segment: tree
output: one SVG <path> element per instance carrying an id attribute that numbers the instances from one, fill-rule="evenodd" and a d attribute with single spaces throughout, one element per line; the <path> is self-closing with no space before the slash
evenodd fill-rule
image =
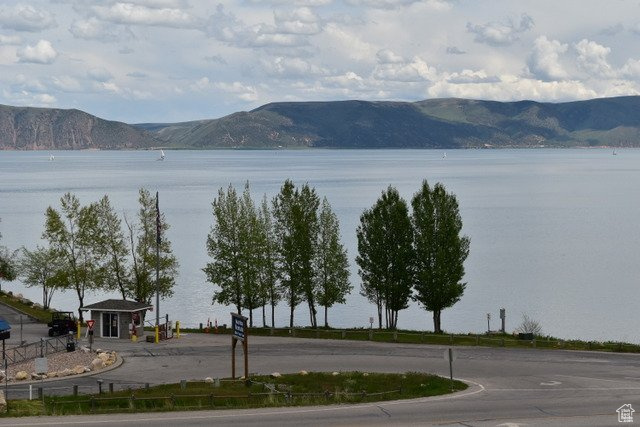
<path id="1" fill-rule="evenodd" d="M 462 223 L 457 200 L 455 195 L 447 193 L 445 187 L 438 182 L 432 190 L 425 179 L 420 190 L 413 196 L 412 203 L 413 212 L 412 221 L 414 231 L 415 267 L 416 274 L 414 288 L 416 292 L 414 298 L 433 314 L 434 332 L 441 333 L 441 312 L 459 301 L 467 284 L 461 282 L 464 276 L 464 263 L 469 253 L 470 238 L 461 235 Z"/>
<path id="2" fill-rule="evenodd" d="M 263 303 L 263 326 L 266 326 L 266 322 L 264 309 L 268 302 L 271 307 L 271 327 L 275 327 L 275 307 L 281 298 L 281 294 L 278 288 L 279 272 L 276 264 L 277 256 L 277 244 L 272 215 L 265 195 L 263 198 L 258 214 L 258 218 L 260 230 L 259 255 L 259 276 L 260 286 L 263 291 L 264 302 Z"/>
<path id="3" fill-rule="evenodd" d="M 85 292 L 99 287 L 102 273 L 100 264 L 101 258 L 97 246 L 95 236 L 99 235 L 96 203 L 81 207 L 79 199 L 70 193 L 66 193 L 61 199 L 61 213 L 51 207 L 46 209 L 45 230 L 42 237 L 49 242 L 51 249 L 55 251 L 60 261 L 60 268 L 64 270 L 68 280 L 64 287 L 73 289 L 77 295 L 79 302 L 79 320 L 83 321 L 83 313 L 80 309 L 83 305 Z"/>
<path id="4" fill-rule="evenodd" d="M 104 260 L 103 279 L 103 283 L 104 289 L 109 291 L 116 290 L 120 292 L 123 299 L 127 299 L 127 291 L 130 281 L 130 273 L 128 263 L 128 250 L 120 220 L 111 206 L 109 198 L 105 195 L 97 204 L 98 224 L 99 235 L 97 236 L 101 252 Z"/>
<path id="5" fill-rule="evenodd" d="M 160 297 L 164 298 L 172 296 L 179 264 L 171 248 L 171 243 L 166 234 L 170 227 L 163 213 L 159 213 L 159 218 L 157 218 L 156 204 L 157 200 L 152 197 L 148 190 L 141 188 L 139 192 L 139 202 L 138 223 L 130 223 L 125 219 L 129 232 L 129 247 L 132 260 L 132 270 L 131 279 L 127 284 L 126 294 L 136 301 L 151 305 L 152 297 L 158 292 Z M 159 277 L 156 284 L 156 264 L 158 264 Z M 159 260 L 157 260 L 156 243 L 159 247 Z M 159 231 L 159 239 L 156 238 Z"/>
<path id="6" fill-rule="evenodd" d="M 390 186 L 381 196 L 371 209 L 365 210 L 360 218 L 360 224 L 357 229 L 358 249 L 359 254 L 356 259 L 362 281 L 361 294 L 377 305 L 379 327 L 382 328 L 382 315 L 384 311 L 385 327 L 393 329 L 397 328 L 398 311 L 407 308 L 413 282 L 413 266 L 412 231 L 407 204 L 400 196 L 396 189 Z"/>
<path id="7" fill-rule="evenodd" d="M 328 308 L 337 303 L 345 304 L 345 297 L 353 288 L 349 282 L 349 275 L 347 251 L 340 242 L 339 222 L 328 201 L 325 197 L 322 202 L 319 218 L 318 236 L 316 258 L 316 297 L 318 304 L 324 307 L 324 325 L 328 328 Z"/>
<path id="8" fill-rule="evenodd" d="M 38 246 L 34 251 L 30 251 L 23 247 L 21 256 L 18 262 L 18 272 L 24 284 L 29 287 L 38 286 L 42 286 L 42 305 L 46 310 L 50 307 L 52 297 L 56 290 L 63 287 L 68 280 L 66 272 L 59 267 L 61 263 L 57 253 L 50 248 L 45 248 Z"/>
<path id="9" fill-rule="evenodd" d="M 240 254 L 241 250 L 240 233 L 240 201 L 234 187 L 230 185 L 225 193 L 223 188 L 219 189 L 218 196 L 212 203 L 214 222 L 207 239 L 207 251 L 212 260 L 203 270 L 207 276 L 207 280 L 219 288 L 214 294 L 213 301 L 225 305 L 235 305 L 237 313 L 241 315 L 244 301 L 243 286 L 241 275 L 241 261 Z"/>
<path id="10" fill-rule="evenodd" d="M 242 284 L 244 302 L 244 306 L 249 310 L 249 326 L 253 328 L 253 310 L 264 305 L 264 290 L 261 285 L 260 276 L 261 245 L 263 244 L 262 230 L 255 205 L 251 197 L 250 190 L 250 184 L 246 182 L 242 197 L 240 203 L 240 213 L 239 218 L 240 276 Z"/>
<path id="11" fill-rule="evenodd" d="M 278 245 L 278 263 L 280 274 L 281 290 L 290 307 L 290 327 L 294 326 L 294 309 L 302 301 L 307 301 L 310 311 L 311 325 L 317 327 L 316 317 L 314 283 L 314 265 L 317 231 L 317 211 L 319 204 L 319 199 L 314 189 L 305 184 L 300 190 L 296 189 L 291 180 L 286 180 L 279 193 L 273 200 L 273 214 Z"/>
<path id="12" fill-rule="evenodd" d="M 16 279 L 17 275 L 16 267 L 14 262 L 13 257 L 9 252 L 7 248 L 3 246 L 0 246 L 0 284 L 2 280 L 8 281 L 12 281 Z M 0 240 L 2 236 L 0 232 Z"/>

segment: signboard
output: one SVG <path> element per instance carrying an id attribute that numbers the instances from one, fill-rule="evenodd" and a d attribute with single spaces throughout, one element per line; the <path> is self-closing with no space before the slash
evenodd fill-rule
<path id="1" fill-rule="evenodd" d="M 444 360 L 449 361 L 455 361 L 457 358 L 457 352 L 450 348 L 449 349 L 445 349 L 444 354 Z"/>
<path id="2" fill-rule="evenodd" d="M 236 339 L 244 342 L 245 338 L 245 334 L 246 324 L 247 318 L 238 314 L 232 313 L 232 329 L 233 335 Z"/>
<path id="3" fill-rule="evenodd" d="M 40 358 L 36 358 L 35 361 L 35 372 L 38 374 L 47 373 L 48 371 L 48 364 L 47 359 L 46 357 L 42 357 Z"/>
<path id="4" fill-rule="evenodd" d="M 87 320 L 86 323 L 89 329 L 89 330 L 93 330 L 93 327 L 95 323 L 95 320 L 91 319 L 89 320 Z"/>

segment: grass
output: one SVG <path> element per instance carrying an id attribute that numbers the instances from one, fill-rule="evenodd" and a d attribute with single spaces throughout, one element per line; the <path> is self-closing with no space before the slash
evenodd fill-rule
<path id="1" fill-rule="evenodd" d="M 258 376 L 252 377 L 249 386 L 243 381 L 221 380 L 219 384 L 202 382 L 187 382 L 180 384 L 161 385 L 145 389 L 119 391 L 109 394 L 81 396 L 45 397 L 40 406 L 27 401 L 10 401 L 10 411 L 8 416 L 27 415 L 64 415 L 98 413 L 217 409 L 229 409 L 357 403 L 434 396 L 467 389 L 467 384 L 424 373 L 388 374 L 355 372 L 343 372 L 338 374 L 311 372 L 306 375 L 298 374 L 284 374 L 280 377 Z M 31 407 L 31 412 L 27 414 L 26 407 Z M 20 412 L 15 412 L 24 407 Z"/>
<path id="2" fill-rule="evenodd" d="M 635 353 L 640 353 L 640 345 L 620 342 L 609 341 L 605 342 L 573 340 L 563 340 L 553 337 L 537 337 L 533 340 L 522 340 L 509 334 L 494 333 L 488 334 L 437 334 L 430 332 L 403 330 L 356 329 L 308 328 L 249 328 L 249 335 L 328 339 L 340 339 L 361 341 L 392 342 L 411 344 L 449 345 L 464 346 L 474 346 L 553 349 Z M 209 333 L 230 334 L 231 329 L 219 327 L 217 332 L 211 331 Z M 187 329 L 181 328 L 181 332 L 190 333 L 205 332 L 198 329 Z"/>
<path id="3" fill-rule="evenodd" d="M 35 307 L 33 302 L 25 299 L 19 299 L 11 293 L 7 293 L 3 291 L 0 291 L 0 302 L 1 302 L 22 312 L 34 318 L 40 322 L 45 324 L 51 321 L 51 315 L 52 311 L 41 308 Z"/>

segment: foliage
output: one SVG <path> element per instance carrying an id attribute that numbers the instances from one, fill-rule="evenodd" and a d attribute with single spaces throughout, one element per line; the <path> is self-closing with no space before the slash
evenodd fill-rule
<path id="1" fill-rule="evenodd" d="M 2 280 L 11 281 L 16 279 L 17 275 L 16 266 L 12 254 L 11 255 L 6 247 L 0 246 L 0 283 Z M 0 239 L 2 238 L 2 234 L 0 232 Z"/>
<path id="2" fill-rule="evenodd" d="M 96 210 L 98 217 L 99 243 L 99 250 L 103 259 L 103 289 L 109 291 L 117 291 L 121 293 L 123 299 L 127 298 L 127 290 L 130 286 L 130 280 L 131 272 L 128 263 L 128 248 L 122 228 L 121 221 L 116 214 L 106 194 L 96 205 Z"/>
<path id="3" fill-rule="evenodd" d="M 468 255 L 470 241 L 467 236 L 461 236 L 462 221 L 455 195 L 447 193 L 445 187 L 438 182 L 432 190 L 425 179 L 420 190 L 413 196 L 412 203 L 413 212 L 412 223 L 414 232 L 415 266 L 415 298 L 428 310 L 433 312 L 434 332 L 441 333 L 441 311 L 459 301 L 467 284 L 461 282 L 464 276 L 464 262 Z"/>
<path id="4" fill-rule="evenodd" d="M 57 289 L 63 288 L 68 281 L 67 272 L 59 267 L 61 263 L 58 254 L 50 248 L 45 248 L 38 246 L 34 251 L 30 251 L 22 247 L 22 255 L 18 262 L 18 271 L 23 283 L 28 287 L 38 286 L 42 286 L 42 304 L 44 309 L 49 309 L 53 295 Z"/>
<path id="5" fill-rule="evenodd" d="M 281 298 L 280 288 L 278 288 L 279 272 L 276 264 L 277 252 L 277 244 L 272 215 L 265 195 L 262 201 L 258 214 L 258 218 L 260 230 L 259 255 L 259 282 L 263 297 L 263 325 L 267 325 L 264 313 L 264 308 L 268 302 L 271 307 L 271 326 L 275 326 L 275 306 Z"/>
<path id="6" fill-rule="evenodd" d="M 61 199 L 61 210 L 60 212 L 49 206 L 46 211 L 45 230 L 42 237 L 49 242 L 50 248 L 56 252 L 57 257 L 60 261 L 60 267 L 65 273 L 68 280 L 63 286 L 75 290 L 79 301 L 79 308 L 83 306 L 84 297 L 87 290 L 99 288 L 101 282 L 101 258 L 97 243 L 97 238 L 100 234 L 98 226 L 97 204 L 92 204 L 81 207 L 79 199 L 70 193 L 66 193 Z M 83 313 L 79 310 L 79 320 L 83 320 Z"/>
<path id="7" fill-rule="evenodd" d="M 139 199 L 138 223 L 131 224 L 126 221 L 129 232 L 130 253 L 132 261 L 132 275 L 127 284 L 126 293 L 136 301 L 151 304 L 152 297 L 158 292 L 160 297 L 165 298 L 172 296 L 178 266 L 178 262 L 171 248 L 171 243 L 165 235 L 170 227 L 162 212 L 157 219 L 156 204 L 158 200 L 153 198 L 148 190 L 141 188 L 139 192 Z M 156 282 L 156 267 L 158 267 L 158 279 Z M 156 236 L 159 231 L 159 240 Z"/>
<path id="8" fill-rule="evenodd" d="M 396 328 L 399 310 L 407 308 L 413 282 L 413 268 L 412 229 L 407 204 L 400 196 L 397 190 L 390 186 L 376 202 L 372 208 L 364 211 L 360 218 L 360 224 L 357 229 L 358 247 L 358 255 L 356 259 L 362 281 L 361 294 L 377 305 L 379 328 L 382 328 L 382 316 L 384 311 L 385 326 L 392 329 Z"/>
<path id="9" fill-rule="evenodd" d="M 328 308 L 337 303 L 346 303 L 345 297 L 353 288 L 349 281 L 349 269 L 347 251 L 341 243 L 338 219 L 325 197 L 322 202 L 319 218 L 318 236 L 316 256 L 316 298 L 319 305 L 324 307 L 325 327 L 328 327 Z"/>
<path id="10" fill-rule="evenodd" d="M 541 324 L 537 321 L 531 318 L 525 313 L 523 313 L 522 321 L 520 325 L 517 329 L 518 332 L 523 333 L 531 333 L 535 336 L 539 336 L 542 335 L 542 328 Z"/>

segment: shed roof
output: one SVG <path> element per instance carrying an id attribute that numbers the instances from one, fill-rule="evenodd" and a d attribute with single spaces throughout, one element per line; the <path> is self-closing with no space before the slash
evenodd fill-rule
<path id="1" fill-rule="evenodd" d="M 143 310 L 152 309 L 153 307 L 149 304 L 126 300 L 108 299 L 100 302 L 84 306 L 79 310 L 86 311 L 90 310 L 103 311 L 132 312 L 142 311 Z"/>

